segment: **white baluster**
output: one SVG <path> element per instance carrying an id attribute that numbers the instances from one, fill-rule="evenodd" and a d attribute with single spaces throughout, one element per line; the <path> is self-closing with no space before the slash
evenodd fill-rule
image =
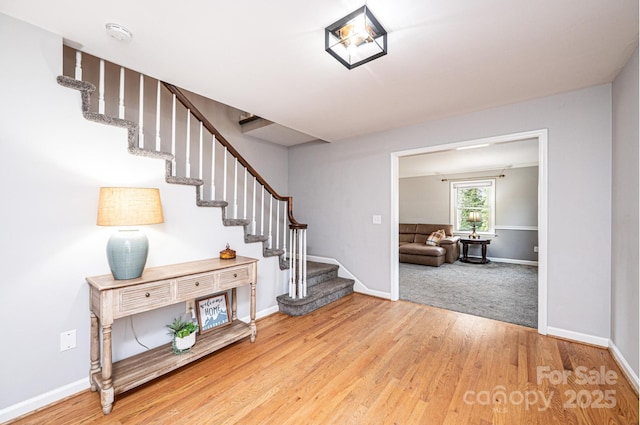
<path id="1" fill-rule="evenodd" d="M 198 154 L 199 162 L 198 179 L 203 180 L 203 159 L 204 155 L 203 146 L 203 124 L 200 120 L 199 131 L 199 150 Z M 200 199 L 203 199 L 203 193 L 204 185 L 200 185 L 198 190 L 200 191 Z"/>
<path id="2" fill-rule="evenodd" d="M 237 195 L 238 181 L 237 176 L 238 178 L 238 160 L 239 159 L 235 158 L 234 171 L 234 193 L 233 197 L 234 211 L 233 209 L 234 218 L 237 219 L 238 217 L 238 210 Z"/>
<path id="3" fill-rule="evenodd" d="M 277 249 L 279 246 L 279 208 L 280 202 L 278 201 L 276 201 L 276 233 L 275 231 L 276 237 L 275 248 Z"/>
<path id="4" fill-rule="evenodd" d="M 264 199 L 264 186 L 261 185 L 261 222 L 260 229 L 261 235 L 265 235 L 264 220 L 264 212 L 265 208 Z"/>
<path id="5" fill-rule="evenodd" d="M 302 283 L 302 230 L 297 230 L 297 242 L 296 240 L 297 248 L 297 267 L 298 271 L 297 276 L 297 291 L 299 298 L 304 298 L 304 293 Z"/>
<path id="6" fill-rule="evenodd" d="M 191 114 L 190 109 L 187 109 L 187 119 L 186 128 L 187 132 L 186 137 L 186 167 L 185 176 L 190 179 L 191 175 L 190 154 L 191 148 L 190 143 L 191 145 Z"/>
<path id="7" fill-rule="evenodd" d="M 247 220 L 247 173 L 247 169 L 248 168 L 244 167 L 244 171 L 243 190 L 243 219 Z"/>
<path id="8" fill-rule="evenodd" d="M 82 54 L 78 49 L 75 56 L 76 60 L 75 67 L 75 79 L 81 81 L 82 81 L 83 74 L 82 67 Z"/>
<path id="9" fill-rule="evenodd" d="M 144 75 L 140 73 L 139 96 L 139 148 L 144 148 L 144 129 L 143 131 L 144 123 Z"/>
<path id="10" fill-rule="evenodd" d="M 302 270 L 301 274 L 303 283 L 302 284 L 303 291 L 302 293 L 302 297 L 307 297 L 307 238 L 306 229 L 302 229 L 302 245 L 301 247 L 302 251 L 302 255 L 301 262 Z"/>
<path id="11" fill-rule="evenodd" d="M 211 162 L 212 166 L 211 167 L 211 200 L 215 200 L 215 160 L 216 142 L 215 135 L 212 135 Z"/>
<path id="12" fill-rule="evenodd" d="M 172 176 L 176 177 L 177 169 L 176 171 L 177 166 L 176 159 L 176 96 L 177 95 L 173 94 L 172 99 L 172 119 L 171 142 L 171 153 L 173 157 L 172 162 Z"/>
<path id="13" fill-rule="evenodd" d="M 269 223 L 268 244 L 269 248 L 273 248 L 272 243 L 272 225 L 273 219 L 272 221 L 273 213 L 272 215 L 273 201 L 273 196 L 270 196 L 269 214 L 268 219 Z"/>
<path id="14" fill-rule="evenodd" d="M 287 254 L 287 228 L 286 224 L 287 220 L 287 213 L 286 215 L 287 207 L 288 203 L 286 203 L 282 206 L 284 207 L 283 212 L 283 245 L 284 257 L 282 258 L 286 258 Z"/>
<path id="15" fill-rule="evenodd" d="M 289 288 L 290 297 L 296 299 L 296 290 L 295 283 L 296 285 L 295 274 L 295 246 L 296 234 L 295 236 L 296 231 L 295 229 L 291 229 L 289 234 L 290 238 L 291 254 L 289 259 L 290 269 L 290 276 L 289 280 L 290 284 L 290 290 Z"/>
<path id="16" fill-rule="evenodd" d="M 160 153 L 161 150 L 161 138 L 160 133 L 161 111 L 161 83 L 159 79 L 157 82 L 157 91 L 156 114 L 156 143 L 155 150 Z"/>
<path id="17" fill-rule="evenodd" d="M 253 184 L 253 196 L 254 200 L 252 208 L 252 214 L 251 233 L 255 235 L 256 233 L 257 235 L 256 216 L 256 207 L 258 199 L 257 191 L 256 190 L 256 185 L 257 179 L 254 175 Z"/>
<path id="18" fill-rule="evenodd" d="M 125 105 L 124 101 L 125 85 L 125 71 L 124 67 L 120 67 L 119 93 L 119 118 L 124 120 L 125 116 Z"/>
<path id="19" fill-rule="evenodd" d="M 223 164 L 223 200 L 227 202 L 227 149 L 226 145 L 224 151 Z"/>
<path id="20" fill-rule="evenodd" d="M 105 65 L 104 61 L 101 58 L 99 68 L 99 91 L 98 110 L 99 114 L 105 114 L 105 96 L 104 91 Z"/>

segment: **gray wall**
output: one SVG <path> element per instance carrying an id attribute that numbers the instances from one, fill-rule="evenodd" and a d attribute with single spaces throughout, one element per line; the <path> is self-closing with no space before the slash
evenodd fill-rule
<path id="1" fill-rule="evenodd" d="M 89 357 L 89 334 L 88 287 L 84 277 L 109 273 L 105 251 L 107 240 L 115 229 L 95 226 L 99 187 L 115 185 L 160 187 L 165 223 L 144 228 L 151 244 L 147 266 L 216 257 L 228 241 L 239 255 L 259 258 L 257 300 L 258 313 L 277 311 L 275 297 L 283 292 L 283 273 L 279 270 L 277 258 L 262 258 L 262 244 L 244 244 L 242 228 L 222 226 L 220 208 L 197 208 L 194 188 L 164 183 L 165 162 L 127 154 L 126 130 L 89 122 L 82 117 L 79 92 L 58 86 L 55 78 L 62 73 L 62 38 L 0 13 L 0 77 L 7 82 L 0 104 L 0 155 L 4 160 L 0 172 L 0 192 L 2 196 L 0 220 L 3 224 L 2 279 L 0 286 L 0 317 L 3 323 L 17 323 L 26 333 L 18 348 L 0 350 L 0 422 L 4 422 L 3 410 L 34 397 L 46 395 L 42 400 L 53 401 L 66 391 L 76 392 L 88 387 Z M 235 112 L 224 112 L 219 104 L 210 106 L 237 147 L 278 190 L 287 191 L 288 154 L 286 149 L 241 136 Z M 152 313 L 136 315 L 131 322 L 124 319 L 115 321 L 113 333 L 115 358 L 122 358 L 143 350 L 134 340 L 131 329 L 132 323 L 143 344 L 154 346 L 168 341 L 165 324 L 184 311 L 184 305 L 178 304 Z M 59 334 L 70 329 L 77 329 L 77 349 L 60 352 Z M 239 317 L 249 316 L 248 289 L 239 292 Z"/>
<path id="2" fill-rule="evenodd" d="M 296 200 L 300 219 L 308 224 L 309 254 L 336 258 L 370 289 L 390 293 L 391 253 L 391 235 L 397 231 L 389 221 L 391 216 L 391 152 L 548 128 L 548 326 L 608 339 L 610 332 L 610 256 L 611 190 L 611 84 L 606 84 L 585 89 L 407 127 L 326 145 L 304 145 L 290 149 L 289 187 Z M 382 215 L 383 225 L 372 225 L 372 214 Z M 576 215 L 574 211 L 586 211 L 590 213 Z"/>
<path id="3" fill-rule="evenodd" d="M 469 178 L 504 174 L 505 178 L 496 178 L 496 238 L 492 239 L 488 252 L 488 257 L 514 260 L 537 261 L 538 256 L 532 248 L 537 245 L 538 235 L 537 230 L 507 229 L 499 227 L 528 227 L 537 228 L 538 184 L 538 167 L 524 167 L 505 170 L 489 170 L 480 172 L 451 174 L 446 177 L 452 179 Z M 404 223 L 450 223 L 450 184 L 442 181 L 442 176 L 423 176 L 399 179 L 399 222 Z"/>
<path id="4" fill-rule="evenodd" d="M 612 238 L 612 323 L 611 338 L 635 371 L 636 375 L 640 374 L 639 367 L 639 286 L 639 208 L 639 134 L 638 129 L 639 123 L 638 48 L 635 53 L 617 77 L 613 84 L 613 161 L 612 222 L 611 232 Z"/>

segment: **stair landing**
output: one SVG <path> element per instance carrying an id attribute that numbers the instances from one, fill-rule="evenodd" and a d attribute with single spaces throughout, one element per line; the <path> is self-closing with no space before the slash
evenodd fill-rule
<path id="1" fill-rule="evenodd" d="M 328 304 L 352 293 L 353 293 L 354 280 L 350 279 L 341 278 L 337 276 L 339 266 L 335 265 L 308 261 L 307 264 L 307 297 L 295 299 L 291 298 L 288 294 L 284 294 L 277 297 L 280 312 L 293 316 L 301 316 L 312 312 L 323 306 Z"/>

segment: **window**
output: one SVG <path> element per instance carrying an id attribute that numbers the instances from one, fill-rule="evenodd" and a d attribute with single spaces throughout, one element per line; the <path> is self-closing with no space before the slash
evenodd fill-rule
<path id="1" fill-rule="evenodd" d="M 469 220 L 470 213 L 475 212 L 480 212 L 481 221 L 476 224 L 476 231 L 482 233 L 493 233 L 495 221 L 495 179 L 480 180 L 456 181 L 450 183 L 451 193 L 451 206 L 450 213 L 455 232 L 471 232 L 474 226 Z"/>

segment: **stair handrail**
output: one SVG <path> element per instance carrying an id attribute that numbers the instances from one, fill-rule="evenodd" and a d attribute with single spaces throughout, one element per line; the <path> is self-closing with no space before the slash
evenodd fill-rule
<path id="1" fill-rule="evenodd" d="M 291 196 L 283 196 L 277 193 L 265 179 L 260 174 L 222 135 L 213 125 L 198 109 L 186 96 L 179 88 L 172 84 L 162 81 L 162 83 L 171 93 L 175 95 L 177 100 L 190 111 L 193 116 L 202 123 L 205 128 L 212 134 L 219 143 L 223 145 L 232 156 L 236 158 L 263 187 L 277 200 L 287 202 L 288 209 L 289 229 L 307 229 L 307 224 L 300 223 L 293 217 L 293 200 Z"/>

